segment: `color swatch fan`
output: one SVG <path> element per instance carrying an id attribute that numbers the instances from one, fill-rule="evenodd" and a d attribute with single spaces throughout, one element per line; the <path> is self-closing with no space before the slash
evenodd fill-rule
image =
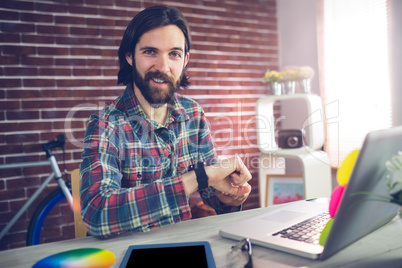
<path id="1" fill-rule="evenodd" d="M 34 264 L 33 268 L 107 268 L 112 266 L 115 261 L 115 255 L 111 252 L 106 250 L 95 248 L 82 248 L 63 252 L 49 256 L 41 260 Z"/>

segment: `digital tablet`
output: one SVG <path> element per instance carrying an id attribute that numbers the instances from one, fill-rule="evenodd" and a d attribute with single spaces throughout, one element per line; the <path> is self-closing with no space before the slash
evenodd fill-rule
<path id="1" fill-rule="evenodd" d="M 172 243 L 160 244 L 134 245 L 129 247 L 120 265 L 120 268 L 143 267 L 191 267 L 214 268 L 216 267 L 211 248 L 209 242 L 205 241 L 199 241 L 195 242 Z"/>

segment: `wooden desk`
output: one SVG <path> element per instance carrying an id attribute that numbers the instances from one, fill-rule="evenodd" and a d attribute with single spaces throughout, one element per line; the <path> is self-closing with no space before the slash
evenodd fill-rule
<path id="1" fill-rule="evenodd" d="M 218 233 L 219 228 L 239 220 L 255 216 L 265 211 L 275 209 L 275 207 L 269 207 L 210 217 L 183 222 L 146 233 L 127 233 L 120 236 L 105 240 L 101 240 L 91 237 L 69 240 L 24 248 L 9 250 L 0 252 L 0 267 L 31 267 L 39 260 L 47 256 L 64 251 L 87 247 L 95 247 L 109 250 L 116 255 L 116 261 L 113 267 L 118 267 L 129 245 L 142 244 L 198 241 L 205 240 L 210 242 L 217 267 L 226 267 L 226 255 L 232 245 L 236 243 L 232 240 L 220 237 Z M 402 267 L 402 215 L 401 213 L 385 226 L 365 237 L 323 262 L 310 260 L 258 246 L 253 246 L 253 259 L 254 267 L 363 267 Z"/>

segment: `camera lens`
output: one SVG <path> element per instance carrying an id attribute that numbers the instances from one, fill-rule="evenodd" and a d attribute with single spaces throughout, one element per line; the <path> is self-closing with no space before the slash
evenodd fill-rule
<path id="1" fill-rule="evenodd" d="M 287 139 L 287 143 L 289 147 L 293 148 L 298 146 L 298 137 L 296 136 L 292 136 Z"/>

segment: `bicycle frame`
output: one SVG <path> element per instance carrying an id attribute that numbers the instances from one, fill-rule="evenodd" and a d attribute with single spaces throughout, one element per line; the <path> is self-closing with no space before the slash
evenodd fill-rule
<path id="1" fill-rule="evenodd" d="M 72 196 L 62 177 L 62 175 L 56 160 L 53 154 L 49 154 L 48 157 L 48 161 L 42 161 L 22 163 L 10 164 L 0 165 L 0 169 L 18 168 L 25 167 L 33 167 L 50 165 L 53 171 L 40 186 L 21 208 L 0 233 L 0 241 L 3 237 L 16 222 L 26 210 L 42 192 L 54 177 L 65 196 L 71 209 L 73 210 L 73 201 Z"/>

